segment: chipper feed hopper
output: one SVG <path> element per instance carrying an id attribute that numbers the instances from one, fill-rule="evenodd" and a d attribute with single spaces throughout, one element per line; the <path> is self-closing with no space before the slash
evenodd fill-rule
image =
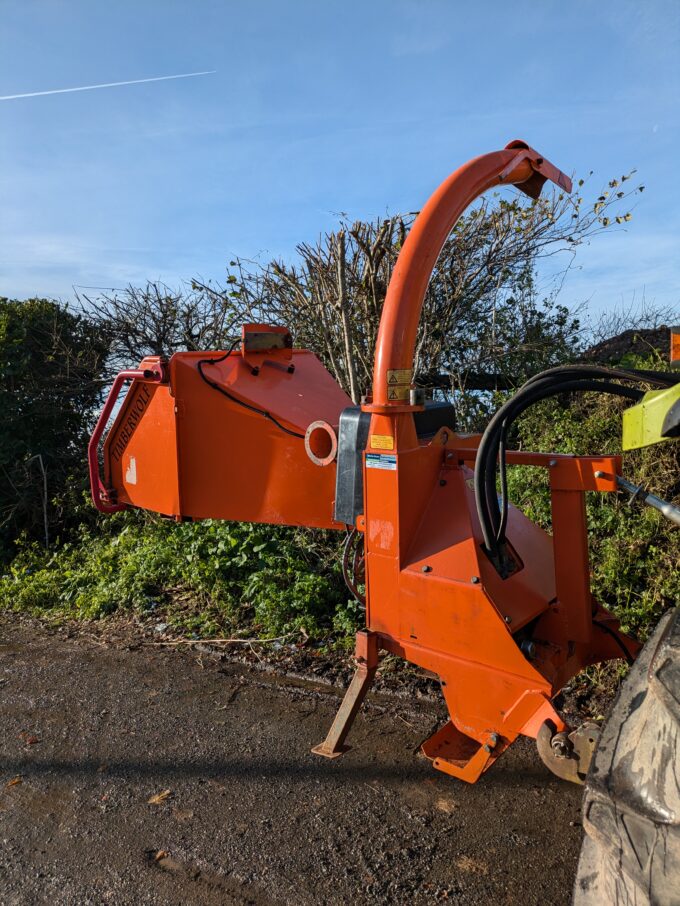
<path id="1" fill-rule="evenodd" d="M 617 456 L 573 456 L 505 450 L 511 421 L 531 403 L 562 392 L 599 391 L 641 401 L 640 381 L 671 389 L 676 380 L 667 374 L 618 371 L 595 366 L 569 366 L 537 375 L 497 412 L 483 435 L 457 434 L 452 405 L 425 401 L 413 380 L 414 345 L 425 292 L 441 248 L 463 210 L 486 189 L 512 185 L 536 199 L 547 180 L 569 193 L 571 180 L 521 140 L 477 158 L 455 171 L 433 194 L 414 223 L 396 263 L 383 308 L 376 349 L 372 393 L 356 407 L 312 352 L 294 348 L 286 327 L 246 323 L 239 340 L 226 351 L 177 353 L 168 360 L 151 356 L 116 378 L 89 445 L 93 502 L 103 512 L 142 507 L 179 520 L 213 518 L 336 529 L 347 532 L 343 568 L 351 592 L 365 602 L 366 626 L 356 638 L 357 671 L 325 741 L 313 750 L 326 757 L 338 756 L 384 651 L 405 659 L 439 677 L 451 719 L 421 746 L 438 770 L 474 783 L 520 734 L 536 738 L 541 757 L 559 776 L 582 781 L 597 734 L 593 727 L 568 728 L 551 703 L 562 687 L 585 666 L 611 658 L 635 658 L 639 645 L 621 632 L 617 621 L 590 593 L 585 491 L 617 492 L 621 462 Z M 552 536 L 506 502 L 505 464 L 540 466 L 548 472 L 552 501 Z M 125 383 L 130 386 L 109 430 L 105 432 Z M 668 436 L 680 431 L 677 408 Z"/>

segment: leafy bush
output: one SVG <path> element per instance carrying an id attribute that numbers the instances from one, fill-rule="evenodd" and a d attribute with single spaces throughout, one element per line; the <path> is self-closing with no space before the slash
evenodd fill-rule
<path id="1" fill-rule="evenodd" d="M 101 374 L 107 347 L 106 332 L 89 320 L 52 301 L 37 299 L 20 302 L 0 298 L 0 562 L 9 559 L 14 552 L 13 541 L 22 532 L 45 541 L 58 530 L 82 517 L 75 505 L 78 486 L 83 486 L 86 471 L 85 460 L 88 421 L 99 400 Z"/>
<path id="2" fill-rule="evenodd" d="M 129 512 L 104 520 L 94 529 L 82 527 L 79 539 L 50 554 L 34 543 L 25 543 L 0 582 L 0 608 L 63 618 L 95 619 L 120 610 L 143 617 L 157 611 L 175 628 L 208 636 L 229 634 L 247 627 L 268 638 L 299 630 L 317 638 L 335 627 L 342 632 L 354 630 L 355 609 L 349 604 L 339 568 L 338 535 L 266 526 L 212 521 L 177 523 Z"/>

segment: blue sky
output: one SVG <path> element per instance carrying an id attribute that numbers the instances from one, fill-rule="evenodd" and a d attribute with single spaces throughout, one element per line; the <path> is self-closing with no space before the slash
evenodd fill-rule
<path id="1" fill-rule="evenodd" d="M 680 2 L 674 0 L 575 2 L 479 2 L 294 0 L 82 2 L 0 0 L 0 95 L 212 69 L 217 73 L 206 77 L 0 102 L 0 295 L 72 297 L 72 285 L 114 287 L 158 278 L 172 284 L 196 275 L 220 281 L 230 257 L 292 257 L 297 242 L 312 239 L 335 224 L 337 211 L 361 218 L 417 209 L 447 173 L 469 158 L 522 137 L 568 173 L 594 171 L 598 185 L 635 167 L 647 188 L 626 231 L 611 232 L 581 251 L 561 298 L 572 305 L 589 298 L 596 311 L 642 296 L 669 305 L 680 301 L 680 183 L 676 174 L 680 135 Z"/>

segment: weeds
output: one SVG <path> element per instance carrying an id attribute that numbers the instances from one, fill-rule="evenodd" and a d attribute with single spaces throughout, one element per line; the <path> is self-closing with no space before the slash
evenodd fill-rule
<path id="1" fill-rule="evenodd" d="M 142 617 L 157 612 L 174 629 L 207 637 L 226 634 L 248 627 L 265 638 L 300 630 L 317 639 L 334 630 L 343 634 L 354 630 L 356 611 L 347 599 L 336 552 L 341 536 L 286 528 L 212 521 L 179 523 L 130 511 L 102 521 L 96 529 L 82 528 L 79 539 L 48 555 L 34 543 L 21 546 L 6 575 L 0 578 L 0 607 L 64 619 L 99 619 L 121 609 Z"/>

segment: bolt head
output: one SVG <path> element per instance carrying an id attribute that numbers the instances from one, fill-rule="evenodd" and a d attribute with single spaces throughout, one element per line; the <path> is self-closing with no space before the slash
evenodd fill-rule
<path id="1" fill-rule="evenodd" d="M 551 748 L 556 756 L 562 758 L 567 758 L 570 754 L 570 746 L 565 733 L 559 733 L 554 736 L 551 741 Z"/>
<path id="2" fill-rule="evenodd" d="M 423 565 L 420 570 L 424 573 L 428 573 L 432 571 L 432 567 L 429 565 Z"/>
<path id="3" fill-rule="evenodd" d="M 529 659 L 533 659 L 535 655 L 536 650 L 535 643 L 530 640 L 526 639 L 521 642 L 520 649 L 525 656 Z"/>
<path id="4" fill-rule="evenodd" d="M 479 584 L 480 580 L 480 578 L 479 577 L 475 575 L 476 576 L 472 576 L 471 579 L 472 584 Z"/>

